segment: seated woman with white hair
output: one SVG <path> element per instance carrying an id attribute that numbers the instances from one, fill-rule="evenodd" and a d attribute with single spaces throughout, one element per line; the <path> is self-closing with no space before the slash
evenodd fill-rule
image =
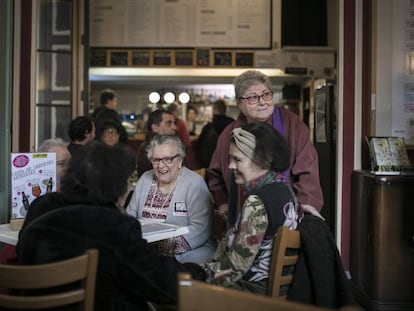
<path id="1" fill-rule="evenodd" d="M 180 262 L 187 262 L 204 263 L 210 260 L 216 248 L 210 240 L 212 221 L 212 210 L 210 204 L 210 194 L 204 179 L 198 174 L 183 166 L 183 162 L 185 155 L 185 148 L 179 137 L 174 135 L 155 135 L 147 147 L 147 156 L 154 168 L 146 172 L 139 179 L 126 211 L 135 218 L 140 219 L 144 218 L 159 220 L 172 224 L 189 227 L 189 233 L 159 242 L 158 247 L 162 254 L 176 258 Z"/>

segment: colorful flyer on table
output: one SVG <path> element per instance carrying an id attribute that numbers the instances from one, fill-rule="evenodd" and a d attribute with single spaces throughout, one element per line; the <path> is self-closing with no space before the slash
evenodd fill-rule
<path id="1" fill-rule="evenodd" d="M 25 217 L 30 204 L 36 198 L 49 192 L 56 191 L 56 153 L 11 153 L 11 179 L 12 193 L 11 197 L 12 215 L 11 219 L 23 218 Z"/>

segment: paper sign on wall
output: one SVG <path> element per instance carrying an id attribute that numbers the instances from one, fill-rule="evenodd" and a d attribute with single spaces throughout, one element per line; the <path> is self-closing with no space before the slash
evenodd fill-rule
<path id="1" fill-rule="evenodd" d="M 11 179 L 12 193 L 11 197 L 12 219 L 24 218 L 31 203 L 36 198 L 49 192 L 56 191 L 56 153 L 11 153 Z"/>

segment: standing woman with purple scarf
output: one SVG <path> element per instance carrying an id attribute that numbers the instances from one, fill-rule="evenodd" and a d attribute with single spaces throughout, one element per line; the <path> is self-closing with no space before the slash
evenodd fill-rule
<path id="1" fill-rule="evenodd" d="M 318 155 L 314 146 L 310 140 L 310 134 L 309 129 L 301 119 L 294 113 L 288 110 L 277 107 L 273 102 L 272 84 L 269 78 L 261 72 L 256 70 L 249 70 L 235 78 L 234 82 L 236 103 L 241 112 L 237 120 L 227 126 L 218 139 L 217 146 L 207 171 L 207 179 L 209 188 L 216 203 L 220 214 L 226 218 L 230 227 L 234 224 L 241 206 L 241 187 L 236 185 L 229 169 L 229 143 L 232 130 L 238 128 L 247 123 L 256 122 L 264 122 L 270 125 L 280 133 L 286 140 L 290 149 L 290 166 L 284 173 L 292 185 L 298 200 L 300 212 L 308 212 L 321 217 L 319 213 L 323 205 L 323 197 L 319 179 Z"/>

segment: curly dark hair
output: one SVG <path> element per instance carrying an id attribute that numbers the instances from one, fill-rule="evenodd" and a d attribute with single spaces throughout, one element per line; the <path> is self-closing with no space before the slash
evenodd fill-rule
<path id="1" fill-rule="evenodd" d="M 262 167 L 264 162 L 270 163 L 270 169 L 276 172 L 282 172 L 289 168 L 290 164 L 290 149 L 284 137 L 270 125 L 262 122 L 255 123 L 249 123 L 242 126 L 241 128 L 253 134 L 256 138 L 256 144 L 254 152 L 254 158 L 252 160 Z"/>
<path id="2" fill-rule="evenodd" d="M 74 160 L 72 159 L 66 172 L 62 179 L 61 192 L 67 194 L 75 196 L 86 196 L 89 202 L 99 205 L 112 205 L 117 202 L 118 198 L 125 194 L 128 188 L 128 180 L 135 168 L 135 158 L 129 147 L 121 145 L 108 146 L 100 142 L 94 142 L 82 148 L 82 154 Z"/>
<path id="3" fill-rule="evenodd" d="M 82 142 L 85 138 L 85 134 L 92 132 L 93 126 L 94 126 L 93 121 L 90 117 L 86 116 L 79 116 L 74 119 L 70 122 L 68 133 L 71 140 L 72 141 L 78 140 Z"/>

